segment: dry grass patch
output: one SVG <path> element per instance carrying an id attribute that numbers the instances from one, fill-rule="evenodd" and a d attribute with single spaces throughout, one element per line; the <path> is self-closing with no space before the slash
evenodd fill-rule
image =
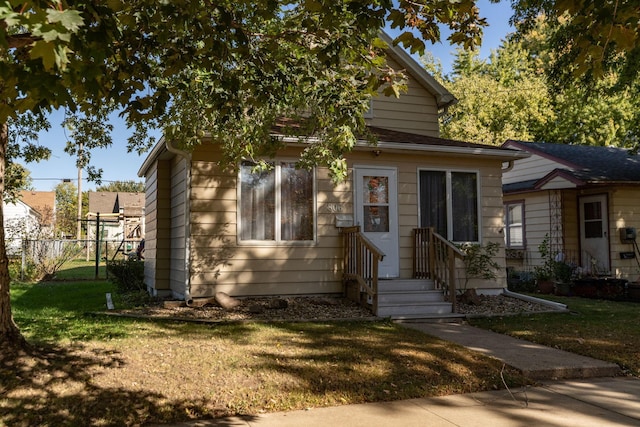
<path id="1" fill-rule="evenodd" d="M 30 353 L 3 352 L 0 361 L 0 420 L 11 426 L 52 425 L 137 425 L 241 414 L 245 415 L 305 408 L 442 395 L 501 388 L 505 379 L 511 388 L 526 384 L 527 380 L 494 360 L 401 326 L 385 322 L 248 324 L 208 326 L 172 323 L 130 322 L 130 336 L 104 341 L 90 341 L 48 346 Z"/>

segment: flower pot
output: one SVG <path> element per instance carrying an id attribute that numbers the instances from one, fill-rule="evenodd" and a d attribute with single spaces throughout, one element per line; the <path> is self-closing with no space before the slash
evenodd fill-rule
<path id="1" fill-rule="evenodd" d="M 567 296 L 571 295 L 571 283 L 569 282 L 555 282 L 554 285 L 555 295 L 562 296 Z"/>
<path id="2" fill-rule="evenodd" d="M 538 293 L 545 294 L 552 294 L 554 291 L 554 285 L 553 281 L 549 280 L 539 280 L 537 283 L 537 287 Z"/>

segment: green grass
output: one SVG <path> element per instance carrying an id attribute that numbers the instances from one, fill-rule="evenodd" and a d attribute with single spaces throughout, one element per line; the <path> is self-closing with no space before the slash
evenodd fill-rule
<path id="1" fill-rule="evenodd" d="M 95 262 L 94 258 L 88 261 L 84 259 L 77 259 L 66 262 L 63 266 L 57 273 L 55 279 L 60 281 L 83 280 L 95 280 L 96 276 Z M 98 268 L 98 278 L 105 279 L 106 277 L 106 266 L 104 261 L 100 261 Z"/>
<path id="2" fill-rule="evenodd" d="M 66 342 L 88 340 L 103 340 L 127 335 L 127 324 L 119 319 L 96 317 L 89 313 L 106 310 L 106 293 L 114 293 L 114 286 L 105 280 L 99 281 L 61 282 L 57 281 L 36 283 L 13 283 L 11 289 L 13 317 L 22 332 L 28 340 L 38 342 Z"/>
<path id="3" fill-rule="evenodd" d="M 640 303 L 620 302 L 572 297 L 550 297 L 549 299 L 566 304 L 572 313 L 566 314 L 544 314 L 525 316 L 479 319 L 470 320 L 471 325 L 477 326 L 549 346 L 619 364 L 624 369 L 631 375 L 640 376 Z"/>

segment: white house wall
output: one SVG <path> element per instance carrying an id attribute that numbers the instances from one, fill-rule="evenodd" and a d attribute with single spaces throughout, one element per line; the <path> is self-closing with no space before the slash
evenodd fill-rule
<path id="1" fill-rule="evenodd" d="M 503 184 L 508 184 L 540 179 L 552 171 L 558 168 L 563 168 L 567 169 L 567 167 L 563 165 L 539 155 L 534 154 L 530 157 L 525 159 L 520 159 L 515 162 L 516 167 L 503 174 Z"/>

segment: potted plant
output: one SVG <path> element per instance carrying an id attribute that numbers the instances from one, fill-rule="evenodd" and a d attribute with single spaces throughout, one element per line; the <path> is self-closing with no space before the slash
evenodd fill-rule
<path id="1" fill-rule="evenodd" d="M 571 293 L 571 281 L 573 277 L 574 268 L 569 264 L 562 260 L 554 260 L 552 264 L 553 276 L 554 287 L 556 295 L 560 295 L 567 296 Z"/>

